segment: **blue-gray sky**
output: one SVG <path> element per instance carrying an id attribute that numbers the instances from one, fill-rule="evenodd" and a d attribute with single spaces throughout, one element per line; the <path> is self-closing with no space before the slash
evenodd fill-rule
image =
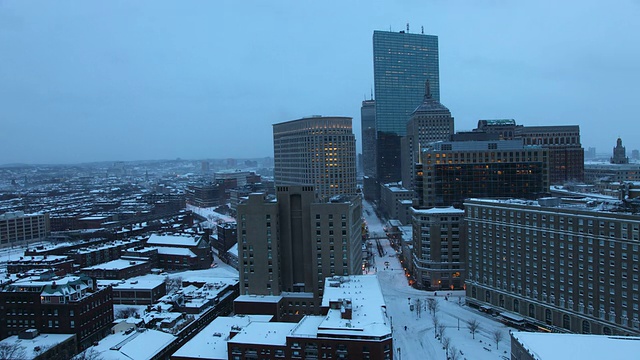
<path id="1" fill-rule="evenodd" d="M 314 114 L 353 116 L 356 136 L 360 139 L 360 104 L 373 86 L 372 35 L 374 30 L 403 30 L 409 22 L 411 31 L 439 35 L 441 100 L 456 117 L 456 130 L 470 130 L 483 118 L 512 118 L 524 125 L 580 124 L 583 147 L 595 146 L 599 152 L 610 152 L 619 135 L 629 151 L 640 147 L 637 105 L 640 94 L 640 2 L 636 0 L 602 1 L 585 0 L 557 1 L 378 1 L 46 1 L 0 0 L 0 163 L 69 163 L 112 160 L 235 158 L 272 156 L 272 124 Z"/>

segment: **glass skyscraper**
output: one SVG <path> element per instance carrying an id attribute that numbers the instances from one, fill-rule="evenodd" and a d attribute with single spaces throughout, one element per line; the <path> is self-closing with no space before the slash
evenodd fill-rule
<path id="1" fill-rule="evenodd" d="M 377 180 L 382 183 L 401 181 L 401 153 L 400 138 L 405 135 L 407 123 L 411 114 L 423 102 L 425 81 L 429 79 L 433 100 L 440 101 L 438 46 L 438 37 L 433 35 L 416 34 L 400 32 L 374 31 L 373 35 L 376 137 L 376 154 Z"/>

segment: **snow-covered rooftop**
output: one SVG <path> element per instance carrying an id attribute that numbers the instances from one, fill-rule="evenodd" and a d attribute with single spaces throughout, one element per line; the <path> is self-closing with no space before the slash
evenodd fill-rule
<path id="1" fill-rule="evenodd" d="M 157 250 L 158 250 L 158 254 L 165 255 L 186 256 L 193 258 L 197 257 L 192 251 L 187 248 L 169 247 L 158 247 Z"/>
<path id="2" fill-rule="evenodd" d="M 219 317 L 215 319 L 188 342 L 176 351 L 171 357 L 180 358 L 226 359 L 228 358 L 227 345 L 232 328 L 238 330 L 245 327 L 252 322 L 267 322 L 271 320 L 273 316 L 265 315 L 256 315 L 244 316 L 239 315 L 231 317 Z"/>
<path id="3" fill-rule="evenodd" d="M 64 342 L 75 336 L 74 334 L 41 334 L 32 339 L 19 339 L 17 335 L 11 336 L 0 341 L 0 346 L 5 345 L 21 347 L 24 347 L 25 359 L 33 359 L 49 348 Z"/>
<path id="4" fill-rule="evenodd" d="M 160 351 L 171 344 L 177 338 L 173 335 L 160 331 L 149 329 L 141 329 L 128 334 L 122 332 L 110 335 L 101 340 L 97 346 L 90 347 L 89 349 L 95 349 L 104 360 L 129 360 L 133 359 L 140 360 L 145 360 L 153 358 Z"/>
<path id="5" fill-rule="evenodd" d="M 640 352 L 640 337 L 630 337 L 595 335 L 564 334 L 522 332 L 515 332 L 511 335 L 527 350 L 532 354 L 534 358 L 539 360 L 582 359 L 637 359 Z"/>
<path id="6" fill-rule="evenodd" d="M 234 300 L 241 302 L 256 302 L 273 303 L 277 303 L 282 300 L 283 297 L 278 295 L 240 295 Z"/>
<path id="7" fill-rule="evenodd" d="M 152 289 L 157 287 L 165 282 L 165 277 L 160 275 L 153 275 L 152 274 L 131 278 L 127 280 L 120 280 L 116 281 L 110 280 L 97 280 L 99 286 L 106 284 L 112 284 L 114 289 L 124 290 L 125 289 Z"/>
<path id="8" fill-rule="evenodd" d="M 342 335 L 382 337 L 391 335 L 391 327 L 386 312 L 386 306 L 378 280 L 377 275 L 359 275 L 355 276 L 326 278 L 322 303 L 322 307 L 331 307 L 324 319 L 319 325 L 318 334 L 338 334 Z M 350 319 L 342 314 L 349 305 L 352 312 Z M 342 300 L 343 304 L 336 308 L 335 304 Z M 350 301 L 348 305 L 345 300 Z"/>
<path id="9" fill-rule="evenodd" d="M 414 209 L 415 213 L 420 214 L 464 214 L 464 210 L 463 209 L 459 209 L 452 207 L 432 207 L 434 208 L 424 209 Z"/>
<path id="10" fill-rule="evenodd" d="M 146 261 L 136 260 L 117 259 L 104 263 L 95 265 L 88 267 L 83 268 L 82 270 L 120 270 L 139 265 L 142 263 L 146 263 Z"/>
<path id="11" fill-rule="evenodd" d="M 296 323 L 272 322 L 267 323 L 261 322 L 251 322 L 240 331 L 230 342 L 242 344 L 253 344 L 277 346 L 286 346 L 286 338 L 297 325 Z"/>
<path id="12" fill-rule="evenodd" d="M 199 237 L 183 235 L 164 235 L 152 234 L 149 238 L 147 242 L 148 245 L 154 245 L 171 246 L 169 245 L 178 246 L 197 246 L 198 242 L 200 238 Z"/>

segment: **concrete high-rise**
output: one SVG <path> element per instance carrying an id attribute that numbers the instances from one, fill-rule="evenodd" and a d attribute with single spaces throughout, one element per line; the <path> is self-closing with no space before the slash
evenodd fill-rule
<path id="1" fill-rule="evenodd" d="M 242 295 L 281 295 L 289 298 L 289 308 L 284 310 L 293 319 L 304 314 L 314 314 L 318 312 L 325 278 L 336 275 L 353 275 L 362 273 L 361 229 L 362 223 L 362 208 L 360 196 L 356 195 L 335 196 L 328 202 L 317 200 L 313 186 L 276 186 L 276 199 L 261 193 L 250 194 L 247 200 L 238 206 L 238 249 L 240 280 L 240 291 Z"/>
<path id="2" fill-rule="evenodd" d="M 406 125 L 412 112 L 422 103 L 424 94 L 424 84 L 428 79 L 431 85 L 431 92 L 434 100 L 440 101 L 438 46 L 438 40 L 437 36 L 403 32 L 374 31 L 373 38 L 375 103 L 377 180 L 381 183 L 396 182 L 401 180 L 401 161 L 400 138 L 405 135 Z"/>
<path id="3" fill-rule="evenodd" d="M 274 176 L 276 186 L 293 185 L 307 185 L 314 186 L 319 199 L 326 200 L 336 195 L 355 195 L 357 190 L 356 179 L 356 161 L 355 138 L 352 128 L 352 117 L 330 117 L 314 116 L 281 123 L 273 124 L 274 152 Z"/>

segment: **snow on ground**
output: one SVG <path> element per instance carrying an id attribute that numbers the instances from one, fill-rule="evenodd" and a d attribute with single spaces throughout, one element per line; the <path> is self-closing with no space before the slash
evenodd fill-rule
<path id="1" fill-rule="evenodd" d="M 437 299 L 439 308 L 436 314 L 440 322 L 445 325 L 444 338 L 448 337 L 451 341 L 451 345 L 458 349 L 458 360 L 466 359 L 483 360 L 508 359 L 510 355 L 510 347 L 509 328 L 499 322 L 493 317 L 466 306 L 463 291 L 438 291 L 435 297 L 433 291 L 420 291 L 409 286 L 402 267 L 387 239 L 380 241 L 388 255 L 382 257 L 376 256 L 377 273 L 387 308 L 387 312 L 392 319 L 394 338 L 394 355 L 396 359 L 446 359 L 446 354 L 441 342 L 435 338 L 433 317 L 425 308 L 428 299 Z M 364 214 L 371 236 L 384 236 L 383 225 L 368 202 L 364 202 Z M 468 329 L 469 320 L 478 320 L 479 328 L 474 337 Z M 497 329 L 504 335 L 497 350 L 493 334 Z M 422 301 L 422 309 L 419 317 L 415 309 L 417 298 Z M 383 265 L 386 261 L 390 262 L 388 269 Z M 414 305 L 414 311 L 410 311 L 410 303 Z"/>
<path id="2" fill-rule="evenodd" d="M 207 219 L 206 223 L 213 228 L 219 223 L 233 222 L 237 221 L 233 217 L 215 212 L 214 207 L 206 208 L 197 207 L 189 204 L 187 204 L 187 210 L 190 210 L 199 215 Z"/>

